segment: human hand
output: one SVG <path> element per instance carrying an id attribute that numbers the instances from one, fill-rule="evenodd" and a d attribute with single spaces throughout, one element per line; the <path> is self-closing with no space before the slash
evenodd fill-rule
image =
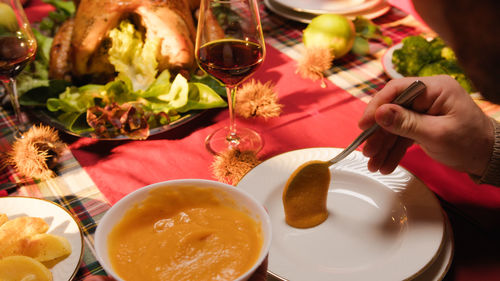
<path id="1" fill-rule="evenodd" d="M 457 170 L 480 176 L 484 172 L 491 154 L 494 140 L 494 127 L 490 118 L 484 114 L 467 93 L 453 78 L 445 75 L 414 78 L 404 78 L 392 80 L 369 102 L 359 122 L 360 129 L 366 129 L 376 122 L 382 129 L 378 130 L 367 140 L 362 153 L 369 158 L 368 167 L 371 172 L 379 171 L 383 174 L 391 173 L 397 166 L 406 152 L 407 148 L 415 142 L 432 158 L 439 162 Z M 411 111 L 390 102 L 416 79 L 421 80 L 427 87 L 424 93 L 417 97 L 413 103 Z"/>

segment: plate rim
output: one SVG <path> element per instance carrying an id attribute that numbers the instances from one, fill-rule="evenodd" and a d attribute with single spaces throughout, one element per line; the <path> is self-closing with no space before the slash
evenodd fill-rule
<path id="1" fill-rule="evenodd" d="M 308 24 L 315 17 L 320 14 L 313 14 L 291 10 L 278 3 L 273 0 L 264 0 L 264 3 L 267 8 L 276 14 L 290 20 Z M 382 0 L 382 1 L 372 8 L 362 12 L 352 13 L 348 13 L 344 14 L 347 18 L 354 19 L 358 14 L 369 19 L 373 19 L 382 16 L 390 10 L 392 6 L 386 0 Z"/>
<path id="2" fill-rule="evenodd" d="M 29 111 L 29 114 L 33 115 L 39 121 L 43 123 L 51 126 L 55 128 L 60 131 L 62 131 L 69 135 L 77 137 L 84 137 L 98 140 L 109 141 L 120 141 L 133 140 L 133 139 L 124 135 L 120 135 L 113 137 L 108 138 L 96 136 L 93 132 L 77 133 L 73 132 L 68 129 L 62 124 L 49 115 L 45 109 L 37 109 Z M 203 110 L 193 110 L 189 111 L 178 119 L 168 124 L 149 129 L 149 134 L 146 140 L 150 137 L 158 134 L 163 133 L 185 124 L 198 117 L 204 114 L 208 109 Z"/>
<path id="3" fill-rule="evenodd" d="M 0 201 L 7 199 L 31 200 L 39 200 L 39 201 L 54 205 L 59 208 L 63 210 L 76 224 L 79 230 L 80 242 L 81 246 L 79 250 L 79 256 L 78 261 L 72 274 L 67 281 L 73 280 L 76 276 L 80 268 L 80 266 L 83 260 L 84 250 L 84 238 L 82 225 L 78 219 L 76 219 L 72 213 L 61 205 L 57 203 L 47 199 L 43 198 L 24 196 L 6 196 L 4 197 L 0 197 Z"/>
<path id="4" fill-rule="evenodd" d="M 384 69 L 384 71 L 391 79 L 395 79 L 401 78 L 405 77 L 394 68 L 394 64 L 392 62 L 392 58 L 394 51 L 403 47 L 403 43 L 399 41 L 399 43 L 393 45 L 388 48 L 384 53 L 381 59 L 381 62 Z"/>
<path id="5" fill-rule="evenodd" d="M 446 226 L 445 229 L 447 239 L 444 243 L 444 245 L 435 261 L 425 270 L 420 274 L 414 277 L 418 281 L 435 263 L 437 261 L 441 258 L 445 259 L 445 265 L 440 267 L 437 276 L 434 276 L 436 281 L 443 280 L 446 275 L 451 267 L 454 256 L 455 250 L 455 244 L 452 226 L 448 218 L 446 218 L 445 222 Z M 271 276 L 278 281 L 289 281 L 272 272 L 268 270 L 267 274 Z M 429 279 L 425 281 L 430 281 Z"/>
<path id="6" fill-rule="evenodd" d="M 445 213 L 436 196 L 433 192 L 429 191 L 429 193 L 436 201 L 442 217 L 442 223 L 443 229 L 441 241 L 436 251 L 428 262 L 419 270 L 414 273 L 407 278 L 409 279 L 416 278 L 430 268 L 439 257 L 444 248 L 445 244 L 446 229 L 446 221 L 447 219 Z M 294 150 L 286 151 L 270 157 L 264 161 L 263 161 L 251 170 L 246 173 L 236 186 L 237 188 L 241 188 L 241 184 L 243 181 L 253 170 L 271 160 L 292 153 L 296 153 L 310 151 L 326 150 L 337 151 L 337 150 L 341 152 L 342 148 L 332 147 L 307 147 Z M 399 165 L 398 168 L 402 170 L 406 173 L 412 178 L 418 180 L 422 185 L 427 186 L 421 180 L 412 173 L 403 167 Z M 270 269 L 268 269 L 268 273 L 274 277 L 283 280 L 288 280 L 284 277 L 280 277 L 280 275 L 275 273 Z M 361 154 L 361 151 L 356 150 L 352 153 L 357 153 Z M 250 191 L 244 190 L 248 192 Z"/>
<path id="7" fill-rule="evenodd" d="M 298 7 L 293 7 L 282 2 L 282 0 L 275 0 L 275 2 L 288 9 L 291 10 L 302 13 L 307 13 L 311 14 L 318 15 L 329 13 L 334 13 L 347 14 L 358 13 L 365 10 L 368 10 L 378 5 L 385 0 L 368 0 L 353 7 L 345 9 L 310 9 Z"/>

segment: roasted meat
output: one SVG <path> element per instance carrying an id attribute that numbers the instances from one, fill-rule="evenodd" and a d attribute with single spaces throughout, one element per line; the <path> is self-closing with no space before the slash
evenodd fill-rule
<path id="1" fill-rule="evenodd" d="M 50 52 L 49 69 L 49 74 L 52 79 L 59 79 L 64 80 L 71 81 L 72 70 L 71 57 L 71 39 L 73 30 L 74 22 L 72 18 L 62 24 L 57 33 L 54 37 L 52 45 Z"/>
<path id="2" fill-rule="evenodd" d="M 107 53 L 112 43 L 109 37 L 109 31 L 118 26 L 122 19 L 130 19 L 140 30 L 144 31 L 145 37 L 150 39 L 157 38 L 161 44 L 156 55 L 158 62 L 159 71 L 167 69 L 177 72 L 185 70 L 190 71 L 194 66 L 194 52 L 195 28 L 192 11 L 200 1 L 198 0 L 80 0 L 74 20 L 72 32 L 69 27 L 65 28 L 66 24 L 62 26 L 55 37 L 51 59 L 56 61 L 50 65 L 50 73 L 53 78 L 66 78 L 70 67 L 72 79 L 77 81 L 96 82 L 104 82 L 115 76 L 115 70 L 108 60 Z M 71 33 L 69 47 L 67 42 L 69 33 Z"/>

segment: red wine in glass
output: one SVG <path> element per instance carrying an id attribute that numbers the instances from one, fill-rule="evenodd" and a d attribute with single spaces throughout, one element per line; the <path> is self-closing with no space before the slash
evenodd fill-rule
<path id="1" fill-rule="evenodd" d="M 15 78 L 25 67 L 35 55 L 37 47 L 37 43 L 31 29 L 30 25 L 20 1 L 18 0 L 0 0 L 0 11 L 2 15 L 2 21 L 0 21 L 0 79 L 11 101 L 18 123 L 14 123 L 15 131 L 16 135 L 21 137 L 23 132 L 27 130 L 27 122 L 22 114 L 18 100 Z"/>
<path id="2" fill-rule="evenodd" d="M 234 115 L 235 95 L 237 95 L 237 87 L 246 79 L 252 75 L 263 62 L 265 55 L 265 44 L 260 20 L 258 0 L 201 0 L 198 18 L 195 55 L 198 66 L 215 79 L 226 86 L 229 117 L 229 124 L 211 132 L 205 140 L 205 147 L 213 154 L 219 154 L 224 151 L 231 149 L 242 151 L 251 151 L 257 153 L 262 148 L 263 142 L 260 134 L 250 128 L 236 126 Z"/>
<path id="3" fill-rule="evenodd" d="M 24 68 L 30 61 L 33 57 L 36 49 L 26 40 L 17 36 L 4 36 L 0 38 L 0 79 L 3 81 L 8 80 L 17 76 Z"/>
<path id="4" fill-rule="evenodd" d="M 255 43 L 241 40 L 229 39 L 225 39 L 223 40 L 214 41 L 200 47 L 198 54 L 200 67 L 213 77 L 226 85 L 237 85 L 244 79 L 253 73 L 262 62 L 263 60 L 263 51 L 261 46 Z"/>

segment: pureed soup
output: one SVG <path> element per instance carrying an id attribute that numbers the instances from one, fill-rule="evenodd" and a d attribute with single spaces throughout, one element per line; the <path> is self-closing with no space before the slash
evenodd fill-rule
<path id="1" fill-rule="evenodd" d="M 240 209 L 230 197 L 220 190 L 190 186 L 167 186 L 152 190 L 147 198 L 127 211 L 122 219 L 111 231 L 108 238 L 108 250 L 111 263 L 113 268 L 121 278 L 128 281 L 140 280 L 233 280 L 251 268 L 258 258 L 263 244 L 263 236 L 261 224 L 251 217 L 248 211 Z"/>

